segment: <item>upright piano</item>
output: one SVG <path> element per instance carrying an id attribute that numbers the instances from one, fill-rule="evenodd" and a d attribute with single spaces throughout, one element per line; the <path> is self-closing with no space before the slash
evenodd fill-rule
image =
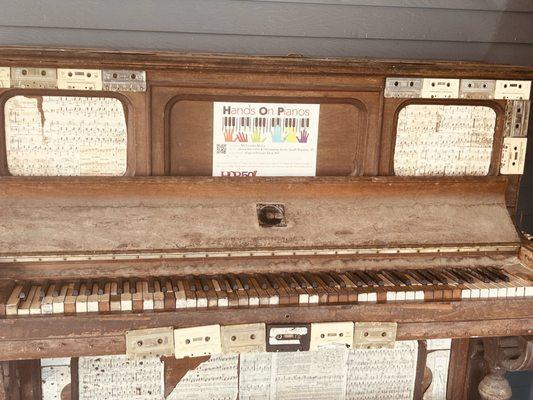
<path id="1" fill-rule="evenodd" d="M 331 59 L 57 49 L 0 47 L 0 340 L 0 400 L 44 398 L 45 379 L 40 379 L 49 359 L 72 358 L 69 398 L 84 398 L 81 369 L 87 359 L 127 354 L 131 358 L 155 355 L 165 357 L 165 373 L 181 377 L 211 356 L 253 351 L 303 354 L 338 345 L 358 352 L 358 358 L 408 342 L 418 343 L 416 368 L 411 398 L 421 398 L 436 375 L 425 361 L 433 343 L 451 338 L 443 395 L 450 399 L 508 399 L 511 393 L 504 372 L 533 368 L 533 244 L 518 230 L 514 217 L 525 160 L 532 68 L 464 62 Z"/>

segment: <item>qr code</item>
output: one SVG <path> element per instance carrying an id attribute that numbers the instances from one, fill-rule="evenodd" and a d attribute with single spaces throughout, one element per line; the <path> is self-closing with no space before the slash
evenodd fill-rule
<path id="1" fill-rule="evenodd" d="M 217 144 L 217 154 L 226 154 L 227 149 L 227 145 L 225 144 Z"/>

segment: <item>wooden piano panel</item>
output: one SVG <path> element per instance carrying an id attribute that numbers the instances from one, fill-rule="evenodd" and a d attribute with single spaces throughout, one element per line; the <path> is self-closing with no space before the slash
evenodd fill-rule
<path id="1" fill-rule="evenodd" d="M 213 112 L 213 101 L 224 101 L 228 99 L 218 98 L 211 100 L 198 100 L 176 99 L 171 106 L 167 108 L 167 131 L 170 162 L 170 175 L 191 176 L 212 176 Z M 361 147 L 365 140 L 366 132 L 365 124 L 366 120 L 366 112 L 357 101 L 337 100 L 320 104 L 319 131 L 317 162 L 317 176 L 337 176 L 357 174 L 356 165 L 361 164 L 355 160 L 363 156 L 364 151 Z M 314 99 L 304 98 L 299 102 L 321 103 L 322 99 Z M 261 100 L 246 97 L 246 101 L 256 102 Z M 279 98 L 278 102 L 287 102 L 287 99 Z M 232 98 L 231 101 L 245 101 L 237 98 Z"/>

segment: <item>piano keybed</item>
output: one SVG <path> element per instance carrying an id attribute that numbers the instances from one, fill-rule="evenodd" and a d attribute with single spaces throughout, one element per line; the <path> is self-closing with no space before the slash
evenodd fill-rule
<path id="1" fill-rule="evenodd" d="M 6 315 L 68 314 L 102 312 L 124 312 L 159 311 L 181 309 L 201 309 L 221 307 L 261 307 L 283 305 L 307 305 L 407 302 L 453 301 L 498 298 L 520 298 L 533 296 L 533 283 L 527 279 L 499 268 L 485 267 L 479 268 L 418 269 L 414 270 L 368 270 L 280 273 L 230 274 L 187 276 L 153 277 L 146 279 L 123 278 L 111 279 L 37 282 L 17 281 L 5 304 Z"/>

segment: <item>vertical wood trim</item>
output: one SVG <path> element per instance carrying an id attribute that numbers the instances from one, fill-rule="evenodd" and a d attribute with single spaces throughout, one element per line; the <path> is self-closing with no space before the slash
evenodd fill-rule
<path id="1" fill-rule="evenodd" d="M 446 400 L 467 400 L 468 384 L 468 374 L 471 345 L 471 339 L 455 339 L 452 340 L 448 374 L 447 391 Z"/>

